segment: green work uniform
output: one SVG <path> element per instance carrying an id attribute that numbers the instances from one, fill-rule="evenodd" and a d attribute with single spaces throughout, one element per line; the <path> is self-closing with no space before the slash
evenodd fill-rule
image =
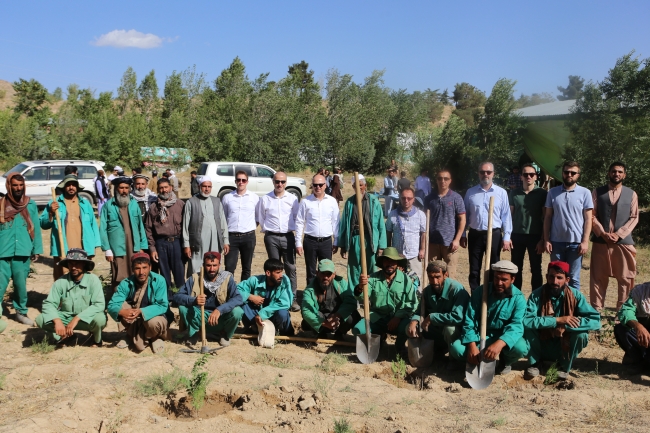
<path id="1" fill-rule="evenodd" d="M 37 207 L 34 201 L 30 200 L 27 206 L 34 232 L 34 239 L 29 236 L 27 224 L 20 213 L 14 216 L 13 220 L 0 225 L 0 300 L 3 299 L 10 280 L 13 280 L 13 305 L 16 311 L 23 315 L 27 315 L 27 292 L 26 281 L 29 274 L 31 262 L 31 256 L 43 253 L 42 240 Z M 2 311 L 0 306 L 0 316 Z"/>
<path id="2" fill-rule="evenodd" d="M 314 285 L 319 283 L 315 277 L 304 290 L 301 309 L 302 317 L 314 331 L 319 332 L 322 324 L 326 319 L 320 312 L 317 294 L 316 295 Z M 348 282 L 340 276 L 336 276 L 332 283 L 341 300 L 341 304 L 336 313 L 341 316 L 341 322 L 344 322 L 357 308 L 357 301 L 352 290 L 348 287 Z"/>
<path id="3" fill-rule="evenodd" d="M 493 292 L 493 282 L 488 285 L 486 340 L 486 348 L 499 339 L 506 343 L 499 356 L 507 366 L 511 365 L 528 353 L 528 343 L 523 337 L 524 332 L 523 321 L 526 309 L 526 300 L 521 291 L 512 284 L 511 289 L 511 295 L 501 299 L 497 298 Z M 480 344 L 480 320 L 483 290 L 482 284 L 472 292 L 471 298 L 464 321 L 461 342 L 465 345 L 472 343 Z"/>
<path id="4" fill-rule="evenodd" d="M 103 251 L 111 250 L 114 257 L 121 257 L 127 255 L 126 246 L 124 224 L 115 196 L 102 207 L 102 211 L 100 219 L 100 229 L 101 247 Z M 140 208 L 135 200 L 131 199 L 127 208 L 129 216 L 133 245 L 134 253 L 148 248 L 148 243 L 143 222 Z"/>
<path id="5" fill-rule="evenodd" d="M 431 320 L 428 330 L 421 333 L 424 338 L 434 340 L 434 353 L 442 355 L 448 351 L 451 357 L 457 360 L 464 360 L 465 354 L 465 347 L 460 340 L 464 318 L 470 298 L 469 294 L 460 282 L 450 278 L 446 278 L 440 295 L 436 294 L 431 285 L 425 287 L 421 298 L 425 303 L 425 313 Z M 417 305 L 416 313 L 411 317 L 411 321 L 420 321 L 421 306 Z"/>
<path id="6" fill-rule="evenodd" d="M 102 329 L 106 326 L 105 301 L 101 282 L 97 276 L 89 273 L 84 273 L 81 279 L 78 283 L 72 280 L 69 272 L 55 281 L 47 298 L 43 302 L 42 313 L 36 317 L 35 322 L 37 326 L 47 331 L 54 340 L 59 340 L 60 336 L 55 333 L 54 320 L 58 318 L 62 321 L 64 325 L 68 325 L 77 315 L 80 320 L 75 329 L 90 331 L 94 337 L 96 343 L 102 342 Z"/>
<path id="7" fill-rule="evenodd" d="M 353 213 L 357 212 L 356 205 L 356 196 L 351 196 L 345 203 L 339 226 L 339 235 L 337 240 L 337 244 L 343 252 L 348 253 L 348 266 L 347 271 L 348 277 L 347 281 L 351 287 L 356 287 L 359 283 L 359 278 L 361 274 L 360 243 L 360 237 L 358 231 L 351 224 L 353 217 Z M 375 271 L 376 255 L 378 251 L 387 248 L 387 239 L 382 207 L 378 199 L 372 194 L 367 193 L 369 200 L 370 217 L 371 227 L 365 227 L 366 234 L 365 238 L 366 250 L 367 271 L 371 273 Z M 369 240 L 368 233 L 372 234 Z M 367 219 L 365 217 L 364 224 Z"/>
<path id="8" fill-rule="evenodd" d="M 144 320 L 147 321 L 154 317 L 165 315 L 170 323 L 173 321 L 173 314 L 169 309 L 167 291 L 167 284 L 165 278 L 155 272 L 150 272 L 147 284 L 147 290 L 142 300 L 140 309 Z M 107 308 L 108 314 L 117 322 L 121 321 L 118 315 L 125 301 L 129 302 L 133 301 L 136 289 L 136 280 L 134 275 L 131 276 L 121 281 L 108 304 Z"/>
<path id="9" fill-rule="evenodd" d="M 88 256 L 95 256 L 95 249 L 101 245 L 99 231 L 92 204 L 82 196 L 77 196 L 80 210 L 80 217 L 82 228 L 82 245 Z M 59 242 L 58 233 L 59 227 L 55 217 L 50 220 L 49 210 L 50 211 L 52 200 L 50 200 L 40 216 L 40 228 L 44 230 L 51 230 L 50 243 L 51 241 L 51 248 L 50 253 L 52 257 L 65 257 L 59 250 Z M 65 202 L 65 196 L 62 194 L 57 197 L 59 215 L 63 225 L 62 229 L 64 246 L 65 251 L 68 251 L 66 232 L 66 223 L 67 212 Z"/>
<path id="10" fill-rule="evenodd" d="M 533 365 L 541 361 L 547 361 L 558 362 L 560 370 L 569 373 L 573 362 L 578 355 L 587 345 L 589 340 L 588 331 L 600 329 L 600 315 L 589 303 L 579 290 L 570 288 L 576 300 L 573 316 L 580 318 L 580 326 L 573 328 L 567 325 L 564 331 L 570 334 L 569 343 L 569 349 L 567 353 L 563 353 L 561 336 L 544 340 L 540 339 L 540 331 L 544 329 L 554 329 L 557 325 L 557 317 L 563 316 L 564 289 L 556 298 L 551 296 L 550 300 L 554 311 L 554 316 L 541 316 L 542 306 L 542 292 L 546 286 L 542 286 L 531 293 L 528 300 L 524 321 L 525 330 L 524 335 L 529 344 L 530 348 L 528 355 L 529 363 Z"/>
<path id="11" fill-rule="evenodd" d="M 261 296 L 266 299 L 257 313 L 262 320 L 268 320 L 277 312 L 281 310 L 288 310 L 292 304 L 293 300 L 293 295 L 289 278 L 285 274 L 282 278 L 280 285 L 272 288 L 267 288 L 266 275 L 261 275 L 257 276 L 253 276 L 239 283 L 237 287 L 241 295 L 244 306 L 246 306 L 250 295 Z"/>
<path id="12" fill-rule="evenodd" d="M 370 304 L 370 310 L 371 334 L 382 334 L 389 333 L 397 335 L 395 346 L 399 352 L 404 346 L 406 341 L 406 335 L 405 331 L 414 313 L 417 297 L 410 278 L 398 269 L 390 285 L 388 285 L 383 270 L 371 274 L 368 279 L 368 293 Z M 351 331 L 356 335 L 366 334 L 365 319 L 361 319 Z M 395 317 L 401 319 L 396 329 L 389 331 L 387 327 L 389 321 Z M 356 299 L 363 300 L 362 293 Z"/>

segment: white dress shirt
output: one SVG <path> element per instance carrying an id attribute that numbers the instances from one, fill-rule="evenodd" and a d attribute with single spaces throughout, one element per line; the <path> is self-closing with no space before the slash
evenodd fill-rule
<path id="1" fill-rule="evenodd" d="M 255 194 L 247 190 L 242 196 L 238 194 L 237 189 L 224 196 L 222 200 L 223 209 L 227 222 L 229 233 L 247 233 L 256 229 L 256 208 L 260 198 Z"/>
<path id="2" fill-rule="evenodd" d="M 339 211 L 338 202 L 333 197 L 326 194 L 320 201 L 312 194 L 300 202 L 299 208 L 296 218 L 296 247 L 301 249 L 303 233 L 315 237 L 327 237 L 334 236 L 333 246 L 337 245 L 339 226 Z"/>
<path id="3" fill-rule="evenodd" d="M 296 230 L 296 216 L 298 212 L 299 204 L 297 197 L 295 195 L 285 191 L 283 196 L 277 197 L 274 191 L 271 192 L 261 197 L 257 206 L 257 220 L 260 225 L 262 232 L 287 233 Z"/>
<path id="4" fill-rule="evenodd" d="M 490 197 L 495 196 L 493 216 L 493 229 L 501 228 L 503 232 L 503 241 L 509 241 L 512 230 L 512 221 L 510 211 L 509 201 L 507 192 L 502 188 L 493 184 L 490 189 L 485 191 L 480 184 L 467 190 L 464 200 L 467 217 L 467 224 L 468 228 L 485 231 L 487 230 L 488 220 L 489 203 Z"/>

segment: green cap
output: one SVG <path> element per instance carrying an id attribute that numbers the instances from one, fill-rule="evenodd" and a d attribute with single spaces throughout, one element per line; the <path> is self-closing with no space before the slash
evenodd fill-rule
<path id="1" fill-rule="evenodd" d="M 318 269 L 319 272 L 330 272 L 335 273 L 335 266 L 332 260 L 326 259 L 324 259 L 319 262 Z"/>

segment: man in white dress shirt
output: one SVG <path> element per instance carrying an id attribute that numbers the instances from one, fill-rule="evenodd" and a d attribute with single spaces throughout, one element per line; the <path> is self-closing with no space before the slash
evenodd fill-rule
<path id="1" fill-rule="evenodd" d="M 495 196 L 493 215 L 492 242 L 490 263 L 494 264 L 500 260 L 500 251 L 511 251 L 511 242 L 512 222 L 507 191 L 502 188 L 493 184 L 494 166 L 491 162 L 484 162 L 479 165 L 479 184 L 467 190 L 464 200 L 466 212 L 466 219 L 469 232 L 467 236 L 463 235 L 460 241 L 461 248 L 468 248 L 470 269 L 469 276 L 469 283 L 471 291 L 480 285 L 480 276 L 483 257 L 485 253 L 487 244 L 487 232 L 489 205 L 490 197 Z"/>
<path id="2" fill-rule="evenodd" d="M 258 195 L 247 190 L 248 176 L 246 172 L 240 170 L 235 175 L 236 189 L 223 197 L 222 202 L 228 227 L 230 246 L 229 252 L 225 257 L 225 270 L 234 275 L 240 253 L 241 255 L 242 269 L 240 281 L 244 281 L 251 277 L 251 266 L 256 243 L 256 211 L 259 200 Z"/>
<path id="3" fill-rule="evenodd" d="M 264 241 L 267 253 L 269 259 L 277 259 L 283 262 L 285 273 L 289 278 L 294 298 L 291 311 L 299 311 L 300 307 L 296 300 L 297 291 L 296 262 L 296 245 L 294 233 L 296 226 L 296 216 L 298 212 L 299 204 L 297 197 L 293 194 L 286 192 L 287 174 L 280 171 L 273 176 L 274 190 L 260 198 L 257 208 L 257 220 L 264 235 Z"/>
<path id="4" fill-rule="evenodd" d="M 307 285 L 316 276 L 317 262 L 323 259 L 332 259 L 332 255 L 338 251 L 337 243 L 339 228 L 339 209 L 337 201 L 331 196 L 325 194 L 325 178 L 321 175 L 315 175 L 312 179 L 312 187 L 313 193 L 307 197 L 300 203 L 296 219 L 296 249 L 299 256 L 304 256 L 307 270 Z M 302 238 L 305 234 L 304 243 Z"/>

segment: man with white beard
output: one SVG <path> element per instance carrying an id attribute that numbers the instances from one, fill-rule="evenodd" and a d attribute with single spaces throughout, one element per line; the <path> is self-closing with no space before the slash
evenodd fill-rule
<path id="1" fill-rule="evenodd" d="M 130 191 L 133 181 L 130 177 L 120 176 L 112 180 L 115 193 L 113 197 L 104 205 L 100 219 L 100 227 L 101 247 L 111 265 L 112 275 L 112 286 L 114 290 L 121 281 L 131 275 L 131 256 L 135 253 L 148 248 L 148 244 L 142 219 L 142 214 L 136 201 L 131 198 Z"/>
<path id="2" fill-rule="evenodd" d="M 141 174 L 135 174 L 132 176 L 133 182 L 133 188 L 131 192 L 131 197 L 135 200 L 139 207 L 142 215 L 143 220 L 151 204 L 156 202 L 157 198 L 156 194 L 148 188 L 149 177 Z"/>

